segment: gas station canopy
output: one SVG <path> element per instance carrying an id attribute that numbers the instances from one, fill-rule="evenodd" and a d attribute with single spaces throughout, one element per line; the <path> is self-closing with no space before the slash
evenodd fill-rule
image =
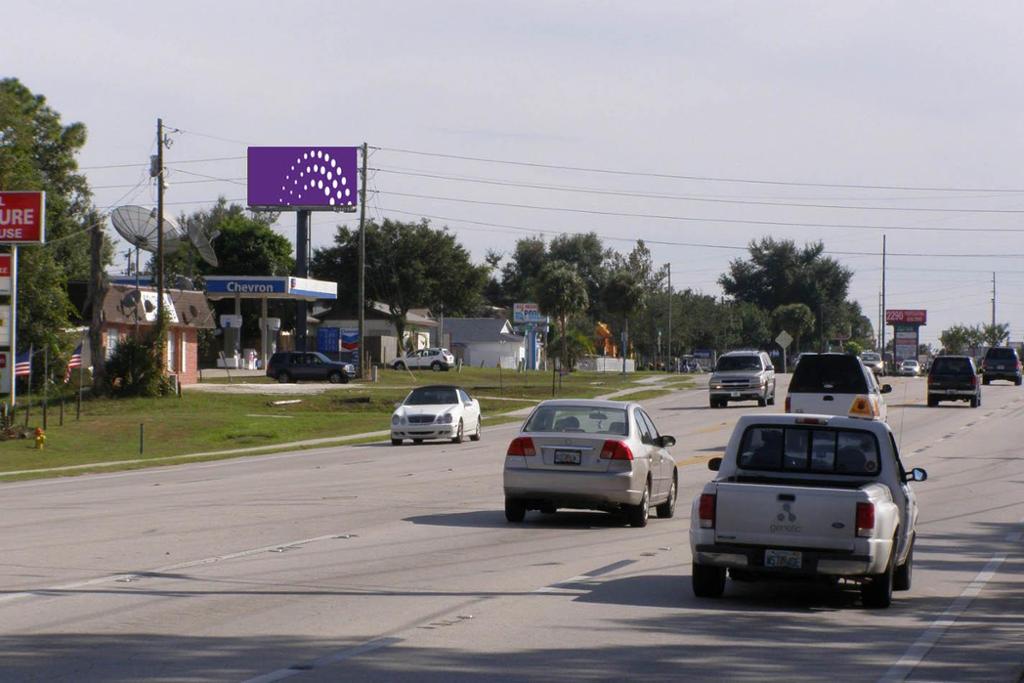
<path id="1" fill-rule="evenodd" d="M 337 283 L 290 276 L 206 276 L 206 293 L 208 298 L 215 300 L 229 298 L 282 299 L 314 301 L 326 299 L 333 300 L 337 299 Z"/>

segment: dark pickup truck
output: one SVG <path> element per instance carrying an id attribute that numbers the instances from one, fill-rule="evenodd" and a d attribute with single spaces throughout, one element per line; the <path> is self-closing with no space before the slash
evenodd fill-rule
<path id="1" fill-rule="evenodd" d="M 966 356 L 949 356 L 936 356 L 927 377 L 927 406 L 936 407 L 940 401 L 968 401 L 973 409 L 981 405 L 981 389 L 977 371 L 973 358 Z"/>

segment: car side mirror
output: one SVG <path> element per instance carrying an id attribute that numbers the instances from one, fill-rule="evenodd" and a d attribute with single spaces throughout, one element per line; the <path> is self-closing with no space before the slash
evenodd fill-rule
<path id="1" fill-rule="evenodd" d="M 661 435 L 658 440 L 658 445 L 663 448 L 667 448 L 675 445 L 676 441 L 675 437 L 670 435 Z"/>
<path id="2" fill-rule="evenodd" d="M 910 472 L 906 474 L 905 480 L 907 481 L 922 482 L 927 480 L 928 476 L 926 470 L 919 468 L 913 468 Z"/>
<path id="3" fill-rule="evenodd" d="M 715 472 L 719 471 L 723 460 L 721 457 L 713 457 L 708 462 L 708 469 Z"/>
<path id="4" fill-rule="evenodd" d="M 398 408 L 401 407 L 402 403 L 400 402 L 395 402 L 394 404 L 394 408 Z"/>
<path id="5" fill-rule="evenodd" d="M 892 386 L 889 384 L 883 384 L 880 390 L 881 394 L 890 393 L 892 390 Z"/>

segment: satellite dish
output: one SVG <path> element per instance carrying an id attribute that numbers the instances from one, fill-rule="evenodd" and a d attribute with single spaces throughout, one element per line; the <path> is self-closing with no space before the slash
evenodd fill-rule
<path id="1" fill-rule="evenodd" d="M 202 226 L 197 221 L 191 221 L 187 227 L 187 235 L 189 240 L 196 248 L 203 259 L 210 265 L 215 267 L 219 264 L 216 254 L 212 245 L 212 241 L 218 237 L 221 232 L 215 231 L 208 236 Z"/>
<path id="2" fill-rule="evenodd" d="M 156 253 L 158 240 L 157 229 L 156 210 L 132 205 L 116 207 L 111 213 L 111 221 L 118 234 L 130 244 L 139 249 Z M 164 216 L 163 222 L 164 240 L 165 251 L 172 251 L 180 245 L 183 235 L 176 222 Z"/>

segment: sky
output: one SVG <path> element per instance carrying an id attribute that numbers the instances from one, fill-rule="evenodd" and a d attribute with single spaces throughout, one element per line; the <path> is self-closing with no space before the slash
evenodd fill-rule
<path id="1" fill-rule="evenodd" d="M 761 237 L 823 243 L 827 253 L 853 271 L 850 295 L 877 324 L 881 291 L 883 236 L 886 244 L 886 307 L 928 310 L 921 341 L 935 343 L 943 328 L 991 322 L 994 279 L 997 322 L 1009 323 L 1012 341 L 1024 341 L 1024 224 L 1024 116 L 1023 4 L 1010 2 L 685 2 L 680 0 L 629 2 L 526 1 L 514 2 L 177 2 L 170 5 L 96 0 L 13 4 L 4 10 L 5 35 L 0 47 L 0 76 L 18 78 L 70 121 L 83 121 L 90 134 L 79 160 L 102 210 L 123 204 L 156 205 L 147 160 L 156 150 L 156 120 L 162 118 L 169 131 L 167 204 L 175 216 L 211 206 L 219 196 L 244 204 L 247 146 L 370 146 L 367 215 L 448 226 L 479 263 L 489 249 L 510 255 L 518 238 L 592 231 L 623 254 L 643 238 L 658 265 L 671 264 L 673 287 L 721 295 L 717 279 Z M 316 213 L 311 223 L 314 248 L 331 244 L 337 225 L 357 226 L 352 214 Z M 294 242 L 294 218 L 285 213 L 275 228 Z"/>

